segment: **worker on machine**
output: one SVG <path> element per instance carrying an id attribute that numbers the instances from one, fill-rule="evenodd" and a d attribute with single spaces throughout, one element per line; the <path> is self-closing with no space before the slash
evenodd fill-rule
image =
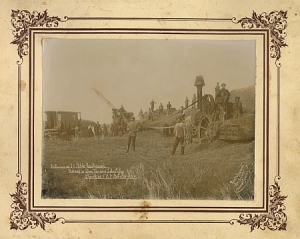
<path id="1" fill-rule="evenodd" d="M 196 106 L 196 95 L 195 93 L 192 99 L 192 108 L 195 108 Z"/>
<path id="2" fill-rule="evenodd" d="M 159 114 L 160 116 L 163 115 L 163 107 L 162 103 L 160 103 L 159 110 Z"/>
<path id="3" fill-rule="evenodd" d="M 233 119 L 237 119 L 241 117 L 243 113 L 243 109 L 242 104 L 240 101 L 240 97 L 235 97 L 235 101 L 233 105 Z"/>
<path id="4" fill-rule="evenodd" d="M 167 105 L 167 115 L 169 115 L 171 109 L 171 105 L 169 101 Z"/>

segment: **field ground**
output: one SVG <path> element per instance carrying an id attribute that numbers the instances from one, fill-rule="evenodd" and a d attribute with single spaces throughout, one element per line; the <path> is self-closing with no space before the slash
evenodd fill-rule
<path id="1" fill-rule="evenodd" d="M 201 199 L 232 200 L 254 200 L 254 141 L 248 142 L 226 142 L 219 140 L 200 145 L 195 142 L 186 146 L 185 155 L 180 156 L 180 145 L 177 149 L 175 156 L 170 156 L 174 140 L 173 136 L 164 138 L 161 131 L 147 131 L 138 133 L 136 141 L 136 152 L 126 153 L 127 136 L 117 137 L 106 137 L 103 141 L 92 138 L 84 138 L 77 141 L 70 141 L 58 139 L 51 141 L 45 141 L 43 147 L 43 156 L 42 165 L 43 169 L 42 182 L 42 198 L 98 198 L 121 199 Z M 85 174 L 70 172 L 66 169 L 53 168 L 53 165 L 70 165 L 77 164 L 103 165 L 110 168 L 119 168 L 128 174 L 135 175 L 137 179 L 117 179 L 113 180 L 95 179 L 84 179 Z"/>

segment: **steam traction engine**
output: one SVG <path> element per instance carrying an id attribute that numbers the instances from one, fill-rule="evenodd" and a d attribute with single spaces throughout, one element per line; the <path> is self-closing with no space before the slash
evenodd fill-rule
<path id="1" fill-rule="evenodd" d="M 215 100 L 213 96 L 209 94 L 202 95 L 202 88 L 205 84 L 203 76 L 196 76 L 195 82 L 194 84 L 197 88 L 197 110 L 193 111 L 191 116 L 192 128 L 192 132 L 194 137 L 198 137 L 199 143 L 205 141 L 209 141 L 215 138 L 227 140 L 239 140 L 240 138 L 239 126 L 230 124 L 222 126 L 225 120 L 232 118 L 232 107 L 233 103 L 229 102 L 223 107 L 218 104 Z"/>

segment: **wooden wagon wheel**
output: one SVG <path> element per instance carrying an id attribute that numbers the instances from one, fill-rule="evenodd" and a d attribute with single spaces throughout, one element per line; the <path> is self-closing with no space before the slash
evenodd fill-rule
<path id="1" fill-rule="evenodd" d="M 199 143 L 203 142 L 204 141 L 209 141 L 211 137 L 210 127 L 212 122 L 212 121 L 211 117 L 205 116 L 203 116 L 200 120 L 198 124 L 198 129 L 197 131 Z"/>

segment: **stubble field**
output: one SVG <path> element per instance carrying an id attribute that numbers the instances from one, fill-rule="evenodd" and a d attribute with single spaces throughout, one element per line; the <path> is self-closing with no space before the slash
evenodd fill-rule
<path id="1" fill-rule="evenodd" d="M 180 144 L 178 147 L 175 156 L 171 156 L 172 145 L 174 141 L 173 137 L 164 137 L 161 131 L 147 131 L 137 133 L 136 144 L 136 153 L 131 150 L 126 154 L 127 136 L 117 137 L 107 137 L 103 140 L 91 138 L 84 138 L 77 141 L 70 141 L 58 139 L 51 141 L 47 140 L 43 142 L 42 179 L 42 198 L 95 198 L 118 199 L 189 199 L 242 200 L 254 200 L 254 141 L 248 142 L 238 142 L 232 143 L 219 140 L 199 145 L 195 142 L 186 146 L 185 155 L 180 156 Z M 133 179 L 108 179 L 100 178 L 94 179 L 93 175 L 101 175 L 92 173 L 93 168 L 87 170 L 86 165 L 99 165 L 98 172 L 102 166 L 113 171 L 119 170 L 125 175 L 130 175 L 136 177 Z M 61 166 L 70 168 L 59 168 Z"/>

